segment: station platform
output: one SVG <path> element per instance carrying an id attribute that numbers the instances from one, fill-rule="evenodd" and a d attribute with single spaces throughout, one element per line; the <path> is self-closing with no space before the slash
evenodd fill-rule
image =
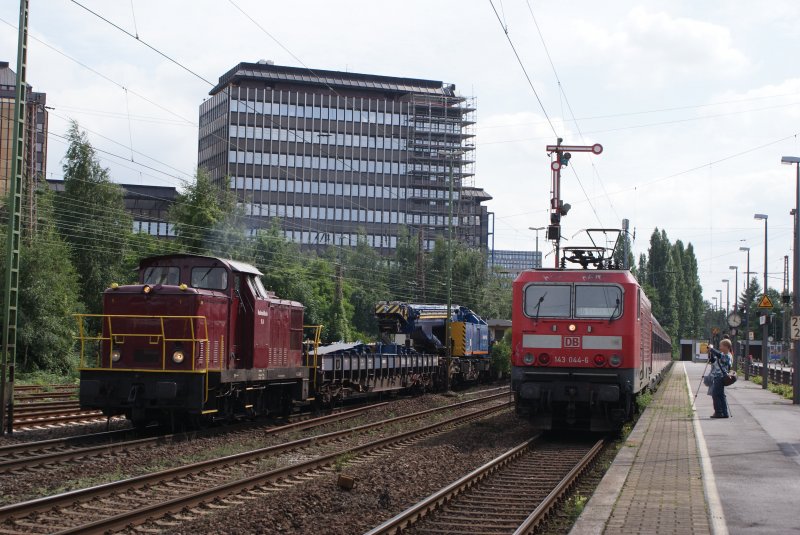
<path id="1" fill-rule="evenodd" d="M 571 535 L 632 533 L 663 534 L 773 534 L 800 533 L 800 407 L 750 381 L 740 380 L 726 389 L 730 419 L 711 419 L 712 401 L 701 381 L 706 364 L 676 361 L 572 529 Z"/>

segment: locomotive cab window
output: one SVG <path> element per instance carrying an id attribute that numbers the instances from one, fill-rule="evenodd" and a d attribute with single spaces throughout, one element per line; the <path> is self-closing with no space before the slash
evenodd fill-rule
<path id="1" fill-rule="evenodd" d="M 524 291 L 524 311 L 527 316 L 536 318 L 539 317 L 570 317 L 571 293 L 571 285 L 547 285 L 529 284 Z"/>
<path id="2" fill-rule="evenodd" d="M 172 266 L 155 266 L 153 267 L 148 267 L 144 272 L 142 284 L 155 285 L 159 284 L 166 285 L 179 285 L 180 271 L 178 267 Z"/>
<path id="3" fill-rule="evenodd" d="M 228 275 L 226 269 L 221 267 L 194 267 L 191 273 L 191 286 L 195 288 L 215 290 L 226 290 L 228 283 Z"/>
<path id="4" fill-rule="evenodd" d="M 264 287 L 259 276 L 253 275 L 249 275 L 247 281 L 249 286 L 252 293 L 259 298 L 264 299 L 268 298 L 268 293 Z"/>
<path id="5" fill-rule="evenodd" d="M 607 285 L 576 285 L 575 292 L 575 317 L 580 318 L 598 318 L 614 319 L 620 317 L 622 313 L 622 291 L 620 287 Z"/>

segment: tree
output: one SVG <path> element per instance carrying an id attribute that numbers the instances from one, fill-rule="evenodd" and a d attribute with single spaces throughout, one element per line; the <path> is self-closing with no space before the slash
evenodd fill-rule
<path id="1" fill-rule="evenodd" d="M 64 191 L 54 200 L 56 224 L 59 233 L 70 246 L 71 258 L 80 278 L 80 296 L 90 313 L 100 313 L 102 306 L 102 293 L 110 283 L 122 280 L 127 276 L 123 269 L 126 252 L 132 232 L 132 218 L 125 209 L 122 188 L 110 181 L 107 169 L 102 168 L 85 133 L 80 131 L 77 123 L 73 121 L 68 132 L 69 143 L 63 168 L 64 174 Z"/>
<path id="2" fill-rule="evenodd" d="M 411 235 L 407 227 L 401 227 L 398 232 L 397 245 L 393 264 L 391 268 L 388 283 L 390 294 L 392 299 L 407 301 L 425 302 L 429 300 L 428 291 L 428 258 L 420 249 L 419 234 Z"/>
<path id="3" fill-rule="evenodd" d="M 208 254 L 228 258 L 244 259 L 245 253 L 245 229 L 243 213 L 237 206 L 235 194 L 228 189 L 218 187 L 211 180 L 207 172 L 198 168 L 194 183 L 185 183 L 183 192 L 178 195 L 174 204 L 170 211 L 169 219 L 173 223 L 179 246 L 186 252 L 197 254 Z"/>
<path id="4" fill-rule="evenodd" d="M 482 300 L 477 310 L 484 319 L 492 318 L 497 319 L 511 319 L 512 309 L 512 280 L 501 276 L 499 272 L 489 276 L 486 284 L 482 292 Z"/>
<path id="5" fill-rule="evenodd" d="M 704 335 L 712 325 L 712 314 L 708 304 L 703 301 L 696 259 L 691 243 L 686 246 L 679 240 L 672 246 L 665 232 L 655 229 L 651 237 L 649 255 L 641 254 L 636 275 L 646 294 L 650 299 L 654 314 L 673 339 L 692 338 Z"/>
<path id="6" fill-rule="evenodd" d="M 677 325 L 676 334 L 680 339 L 691 330 L 692 315 L 691 317 L 691 305 L 689 293 L 691 288 L 691 277 L 687 283 L 687 274 L 684 267 L 685 255 L 686 257 L 684 246 L 681 240 L 677 240 L 673 246 L 671 252 L 673 264 L 673 268 L 675 271 L 675 310 L 683 312 L 677 315 Z"/>
<path id="7" fill-rule="evenodd" d="M 356 247 L 344 254 L 342 262 L 345 280 L 348 288 L 349 301 L 353 307 L 352 326 L 358 334 L 358 338 L 376 338 L 378 333 L 374 313 L 376 303 L 389 298 L 388 277 L 386 260 L 373 248 L 367 243 L 366 236 L 362 234 L 358 238 Z"/>
<path id="8" fill-rule="evenodd" d="M 702 333 L 701 326 L 703 310 L 702 287 L 700 283 L 697 260 L 694 251 L 693 246 L 690 242 L 685 249 L 682 261 L 684 282 L 686 285 L 687 298 L 689 303 L 686 312 L 689 318 L 686 324 L 687 331 L 682 333 L 681 336 L 691 338 L 699 337 Z"/>
<path id="9" fill-rule="evenodd" d="M 470 248 L 458 242 L 452 242 L 452 277 L 449 276 L 447 257 L 449 248 L 445 239 L 439 238 L 435 243 L 428 265 L 428 287 L 429 301 L 439 303 L 446 303 L 448 279 L 450 279 L 452 303 L 467 307 L 481 315 L 480 308 L 484 288 L 488 281 L 488 271 L 486 257 L 482 251 Z"/>
<path id="10" fill-rule="evenodd" d="M 79 277 L 71 261 L 69 246 L 56 230 L 53 218 L 53 193 L 45 187 L 38 191 L 37 209 L 39 221 L 35 233 L 22 244 L 20 253 L 19 312 L 17 338 L 18 349 L 17 360 L 24 371 L 44 370 L 60 373 L 66 373 L 75 368 L 74 339 L 76 323 L 72 315 L 82 311 L 83 306 L 78 299 Z"/>
<path id="11" fill-rule="evenodd" d="M 491 365 L 494 377 L 501 378 L 510 374 L 511 370 L 511 331 L 509 328 L 505 333 L 502 339 L 495 341 L 491 349 Z"/>
<path id="12" fill-rule="evenodd" d="M 636 269 L 635 263 L 635 259 L 633 255 L 631 242 L 628 234 L 622 231 L 619 236 L 617 247 L 615 249 L 612 257 L 615 264 L 621 267 L 625 266 L 629 269 L 634 270 Z M 626 256 L 626 251 L 627 253 L 627 259 Z"/>

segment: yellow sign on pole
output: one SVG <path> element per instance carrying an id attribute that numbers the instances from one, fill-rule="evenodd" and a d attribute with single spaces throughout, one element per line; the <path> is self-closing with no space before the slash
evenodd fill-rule
<path id="1" fill-rule="evenodd" d="M 758 305 L 758 308 L 768 309 L 772 309 L 773 308 L 773 304 L 772 302 L 766 294 L 764 294 L 761 299 Z"/>

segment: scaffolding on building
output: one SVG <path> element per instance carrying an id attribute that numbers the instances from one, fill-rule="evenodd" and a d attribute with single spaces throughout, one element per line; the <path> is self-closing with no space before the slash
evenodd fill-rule
<path id="1" fill-rule="evenodd" d="M 465 192 L 474 188 L 474 157 L 475 99 L 456 95 L 455 86 L 445 84 L 442 95 L 412 94 L 409 104 L 407 173 L 409 177 L 409 186 L 420 192 L 420 196 L 412 198 L 417 202 L 418 209 L 412 211 L 412 215 L 419 215 L 428 219 L 436 218 L 436 223 L 428 226 L 438 228 L 436 234 L 445 235 L 449 213 L 448 203 L 451 181 L 453 188 L 453 215 L 455 222 L 455 238 L 461 241 L 474 234 L 465 228 L 464 218 L 472 215 L 470 202 L 465 202 Z M 467 245 L 481 247 L 480 243 L 470 243 Z"/>

